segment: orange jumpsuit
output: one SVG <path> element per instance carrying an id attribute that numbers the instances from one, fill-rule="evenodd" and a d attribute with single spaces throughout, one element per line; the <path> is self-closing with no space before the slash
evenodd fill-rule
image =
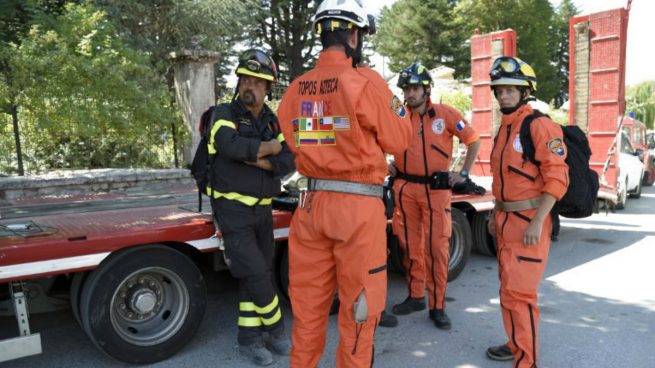
<path id="1" fill-rule="evenodd" d="M 307 193 L 306 204 L 295 211 L 289 233 L 289 289 L 294 317 L 290 367 L 309 368 L 318 366 L 324 348 L 329 310 L 337 286 L 341 306 L 338 319 L 340 337 L 337 354 L 337 367 L 371 367 L 373 357 L 373 335 L 386 299 L 386 241 L 384 207 L 381 198 L 335 192 L 320 191 Z M 368 67 L 352 68 L 350 59 L 341 51 L 322 51 L 315 68 L 294 80 L 288 89 L 278 110 L 282 131 L 296 157 L 297 170 L 306 177 L 382 185 L 387 172 L 384 153 L 400 153 L 408 146 L 411 131 L 404 107 L 398 98 L 393 96 L 383 79 Z M 363 292 L 368 306 L 368 319 L 363 323 L 356 323 L 354 315 L 354 303 Z"/>
<path id="2" fill-rule="evenodd" d="M 431 190 L 429 185 L 397 179 L 394 181 L 395 205 L 392 225 L 404 255 L 403 260 L 410 297 L 421 298 L 425 296 L 426 284 L 428 289 L 429 309 L 443 309 L 445 304 L 445 295 L 448 275 L 449 251 L 449 241 L 452 231 L 450 207 L 451 190 Z M 426 177 L 435 172 L 447 172 L 450 166 L 453 147 L 453 136 L 457 136 L 461 142 L 468 145 L 479 139 L 478 135 L 457 110 L 445 104 L 434 104 L 428 99 L 428 108 L 423 116 L 411 111 L 413 137 L 410 146 L 403 154 L 395 156 L 395 166 L 399 172 L 416 176 Z"/>
<path id="3" fill-rule="evenodd" d="M 507 344 L 514 354 L 514 367 L 534 367 L 537 361 L 538 336 L 537 329 L 539 314 L 537 303 L 537 290 L 545 268 L 550 246 L 552 224 L 550 216 L 545 219 L 539 244 L 528 246 L 523 244 L 524 233 L 537 210 L 531 209 L 526 211 L 512 212 L 495 211 L 500 285 L 500 299 L 504 325 L 509 340 Z M 547 117 L 536 118 L 530 128 L 535 150 L 535 159 L 541 162 L 541 167 L 536 166 L 522 157 L 522 148 L 519 137 L 520 126 L 525 117 L 534 112 L 529 105 L 524 105 L 512 114 L 504 115 L 491 155 L 491 165 L 493 177 L 492 189 L 496 200 L 508 202 L 525 200 L 538 197 L 547 192 L 559 200 L 565 194 L 568 184 L 568 167 L 565 162 L 566 148 L 563 143 L 563 134 L 561 128 Z"/>

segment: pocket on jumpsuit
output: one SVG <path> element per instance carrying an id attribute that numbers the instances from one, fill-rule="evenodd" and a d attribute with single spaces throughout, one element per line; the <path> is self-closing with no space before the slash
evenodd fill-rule
<path id="1" fill-rule="evenodd" d="M 362 308 L 361 303 L 359 300 L 363 292 L 366 302 L 366 314 L 367 320 L 370 320 L 371 316 L 377 316 L 384 310 L 386 300 L 387 274 L 386 270 L 387 268 L 386 259 L 377 262 L 377 267 L 368 267 L 364 287 L 364 289 L 356 301 L 353 307 L 356 320 L 358 319 L 358 315 L 361 316 L 363 311 L 357 308 Z"/>
<path id="2" fill-rule="evenodd" d="M 521 252 L 513 251 L 511 255 L 509 262 L 514 275 L 520 275 L 520 277 L 509 278 L 507 282 L 507 289 L 513 291 L 523 294 L 536 294 L 544 265 L 544 260 L 537 255 L 533 255 L 528 252 Z"/>

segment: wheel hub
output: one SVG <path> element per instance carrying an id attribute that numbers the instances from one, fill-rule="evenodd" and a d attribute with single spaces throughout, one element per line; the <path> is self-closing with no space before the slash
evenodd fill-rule
<path id="1" fill-rule="evenodd" d="M 138 313 L 143 314 L 149 313 L 153 311 L 156 305 L 157 299 L 155 294 L 152 290 L 146 289 L 144 290 L 139 290 L 135 293 L 131 299 L 130 304 L 130 309 L 131 309 Z"/>
<path id="2" fill-rule="evenodd" d="M 151 275 L 141 274 L 124 282 L 118 293 L 122 301 L 118 306 L 118 313 L 123 319 L 133 321 L 143 321 L 159 313 L 162 304 L 163 292 L 163 288 L 159 280 Z"/>

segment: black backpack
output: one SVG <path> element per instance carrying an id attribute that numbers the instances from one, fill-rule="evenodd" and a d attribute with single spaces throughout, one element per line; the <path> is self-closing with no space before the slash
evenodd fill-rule
<path id="1" fill-rule="evenodd" d="M 208 146 L 210 139 L 211 127 L 216 118 L 215 118 L 218 107 L 216 106 L 212 106 L 204 112 L 201 116 L 198 129 L 200 133 L 201 138 L 195 153 L 191 166 L 190 171 L 196 182 L 198 190 L 198 200 L 199 212 L 202 212 L 202 194 L 207 195 L 207 188 L 210 184 L 211 170 L 214 160 L 214 155 L 209 155 Z"/>
<path id="2" fill-rule="evenodd" d="M 553 209 L 554 228 L 560 222 L 556 220 L 557 214 L 570 218 L 582 218 L 590 216 L 595 211 L 599 182 L 598 175 L 589 165 L 591 151 L 587 137 L 577 125 L 562 126 L 564 143 L 568 151 L 565 161 L 569 168 L 569 185 L 567 191 L 561 200 L 557 202 Z M 534 119 L 545 115 L 538 110 L 534 110 L 534 113 L 525 118 L 520 129 L 520 141 L 523 148 L 523 158 L 528 160 L 539 167 L 540 163 L 535 158 L 535 150 L 530 131 L 530 125 Z"/>

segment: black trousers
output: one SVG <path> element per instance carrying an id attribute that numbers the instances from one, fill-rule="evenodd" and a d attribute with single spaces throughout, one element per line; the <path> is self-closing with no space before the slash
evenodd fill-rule
<path id="1" fill-rule="evenodd" d="M 278 297 L 273 282 L 274 237 L 273 232 L 272 209 L 270 205 L 266 206 L 259 205 L 249 206 L 237 201 L 221 198 L 212 200 L 213 211 L 223 237 L 225 248 L 225 256 L 232 275 L 239 280 L 239 311 L 238 324 L 239 328 L 238 341 L 240 345 L 248 345 L 263 340 L 262 332 L 267 331 L 276 336 L 281 336 L 284 331 L 284 326 Z"/>

